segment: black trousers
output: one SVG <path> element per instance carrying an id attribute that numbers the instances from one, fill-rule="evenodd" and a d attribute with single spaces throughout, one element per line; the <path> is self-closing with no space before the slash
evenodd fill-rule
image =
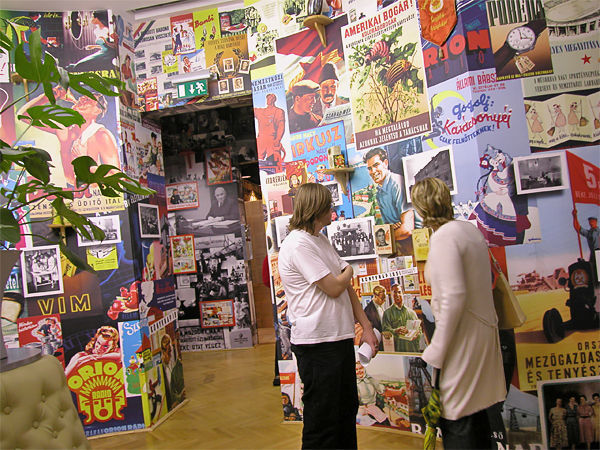
<path id="1" fill-rule="evenodd" d="M 304 404 L 302 445 L 303 449 L 357 449 L 356 424 L 356 416 L 358 409 L 358 395 L 357 390 L 354 348 L 352 338 L 341 341 L 301 345 L 292 345 L 292 350 L 296 356 L 299 374 L 304 385 L 302 400 Z"/>
<path id="2" fill-rule="evenodd" d="M 444 418 L 440 418 L 439 426 L 442 432 L 442 438 L 445 450 L 455 449 L 460 450 L 474 449 L 473 450 L 487 449 L 485 450 L 500 448 L 497 443 L 502 443 L 505 448 L 507 446 L 506 435 L 501 414 L 502 403 L 498 403 L 488 408 L 456 420 L 449 420 Z"/>

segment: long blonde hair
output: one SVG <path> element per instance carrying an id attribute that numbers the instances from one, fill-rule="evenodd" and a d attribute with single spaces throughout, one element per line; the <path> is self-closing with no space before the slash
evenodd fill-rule
<path id="1" fill-rule="evenodd" d="M 450 191 L 447 185 L 441 179 L 430 177 L 417 182 L 413 186 L 411 190 L 411 201 L 417 212 L 423 219 L 424 226 L 433 228 L 434 230 L 453 219 L 453 209 Z"/>
<path id="2" fill-rule="evenodd" d="M 294 229 L 300 229 L 312 233 L 314 230 L 315 219 L 330 211 L 332 199 L 331 192 L 323 185 L 316 183 L 306 183 L 299 187 L 294 199 L 294 206 L 293 215 L 289 223 L 289 227 L 290 231 Z"/>

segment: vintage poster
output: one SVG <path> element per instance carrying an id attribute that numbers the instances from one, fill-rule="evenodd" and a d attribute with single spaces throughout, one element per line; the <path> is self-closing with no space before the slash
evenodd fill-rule
<path id="1" fill-rule="evenodd" d="M 86 257 L 87 261 L 96 271 L 103 270 L 113 270 L 118 268 L 118 251 L 115 245 L 103 246 L 105 245 L 95 246 L 86 248 Z"/>
<path id="2" fill-rule="evenodd" d="M 283 72 L 287 98 L 288 120 L 289 130 L 291 134 L 309 130 L 333 122 L 343 121 L 347 144 L 353 141 L 353 127 L 350 109 L 350 75 L 344 64 L 344 50 L 341 37 L 341 28 L 347 24 L 347 16 L 343 15 L 334 19 L 333 23 L 327 26 L 326 31 L 327 46 L 323 47 L 318 36 L 314 31 L 307 29 L 276 40 L 276 65 L 278 74 Z"/>
<path id="3" fill-rule="evenodd" d="M 182 351 L 186 352 L 191 351 L 222 350 L 226 348 L 225 345 L 223 333 L 224 332 L 222 328 L 212 328 L 204 329 L 197 327 L 182 327 L 180 330 L 180 339 Z"/>
<path id="4" fill-rule="evenodd" d="M 17 321 L 19 346 L 37 348 L 41 350 L 42 355 L 46 355 L 55 356 L 61 363 L 64 368 L 65 364 L 65 358 L 63 344 L 62 328 L 59 314 L 53 314 L 45 316 L 30 316 L 26 318 L 18 318 Z"/>
<path id="5" fill-rule="evenodd" d="M 346 67 L 351 76 L 351 100 L 357 150 L 360 150 L 397 141 L 421 134 L 430 130 L 429 109 L 425 81 L 426 77 L 422 52 L 416 0 L 405 0 L 379 11 L 375 16 L 358 21 L 342 28 Z"/>
<path id="6" fill-rule="evenodd" d="M 200 309 L 200 319 L 202 328 L 216 328 L 231 327 L 236 325 L 233 300 L 217 300 L 215 301 L 204 301 L 199 303 Z"/>
<path id="7" fill-rule="evenodd" d="M 205 47 L 206 42 L 221 37 L 221 33 L 219 21 L 219 17 L 217 8 L 212 8 L 193 12 L 193 17 L 195 33 L 195 48 L 199 50 Z"/>
<path id="8" fill-rule="evenodd" d="M 523 79 L 523 88 L 525 97 L 529 97 L 578 91 L 598 89 L 600 85 L 600 74 L 597 69 L 600 56 L 600 29 L 597 22 L 600 17 L 600 10 L 594 2 L 582 3 L 572 0 L 553 1 L 545 0 L 542 3 L 544 7 L 550 46 L 552 50 L 552 58 L 553 74 Z M 598 108 L 597 103 L 594 107 Z"/>
<path id="9" fill-rule="evenodd" d="M 252 81 L 252 94 L 255 122 L 257 149 L 260 170 L 270 173 L 282 173 L 284 161 L 291 161 L 291 156 L 287 116 L 287 110 L 284 81 L 282 73 Z"/>
<path id="10" fill-rule="evenodd" d="M 187 182 L 182 182 L 167 184 L 166 188 L 167 210 L 171 211 L 176 210 L 193 208 L 197 208 L 199 204 L 198 191 L 198 186 L 196 181 L 185 181 Z"/>
<path id="11" fill-rule="evenodd" d="M 194 52 L 196 49 L 196 41 L 193 16 L 191 13 L 178 16 L 170 17 L 170 24 L 173 46 L 173 54 L 176 55 Z"/>
<path id="12" fill-rule="evenodd" d="M 23 286 L 23 293 L 25 297 L 33 297 L 46 296 L 52 294 L 62 294 L 64 291 L 60 252 L 58 245 L 52 245 L 23 249 L 21 256 L 21 262 Z"/>
<path id="13" fill-rule="evenodd" d="M 196 265 L 194 243 L 194 235 L 182 235 L 180 236 L 170 236 L 171 253 L 173 262 L 173 272 L 175 275 L 182 274 L 193 273 L 197 272 Z"/>
<path id="14" fill-rule="evenodd" d="M 585 91 L 580 91 L 576 94 L 560 94 L 543 100 L 525 99 L 525 106 L 530 146 L 534 148 L 550 148 L 564 143 L 568 148 L 574 145 L 568 141 L 595 142 L 600 138 L 600 93 L 597 91 L 584 96 Z"/>
<path id="15" fill-rule="evenodd" d="M 273 3 L 269 0 L 261 0 L 257 1 L 249 0 L 245 0 L 245 18 L 248 25 L 247 31 L 250 65 L 253 80 L 274 75 L 275 69 L 275 39 L 282 35 L 282 23 L 280 19 L 278 8 L 273 7 Z"/>
<path id="16" fill-rule="evenodd" d="M 207 185 L 219 184 L 224 183 L 228 183 L 232 181 L 232 174 L 231 155 L 228 148 L 221 148 L 217 149 L 205 150 L 206 172 L 207 176 L 206 181 Z"/>
<path id="17" fill-rule="evenodd" d="M 362 217 L 337 221 L 327 227 L 327 235 L 330 242 L 340 257 L 345 260 L 359 260 L 372 259 L 377 256 L 377 252 L 375 248 L 374 221 L 373 217 Z"/>
<path id="18" fill-rule="evenodd" d="M 206 63 L 206 67 L 212 71 L 218 74 L 218 81 L 211 81 L 208 83 L 210 99 L 214 99 L 244 95 L 250 94 L 252 88 L 249 71 L 248 43 L 245 34 L 236 34 L 209 41 L 205 44 Z"/>
<path id="19" fill-rule="evenodd" d="M 421 220 L 407 200 L 402 164 L 403 157 L 417 153 L 422 150 L 420 137 L 364 151 L 359 151 L 353 146 L 348 153 L 349 165 L 354 168 L 350 181 L 352 188 L 352 202 L 355 217 L 373 217 L 377 225 L 386 224 L 392 224 L 393 235 L 399 255 L 412 255 L 412 245 L 411 234 L 413 229 L 422 227 Z"/>
<path id="20" fill-rule="evenodd" d="M 597 190 L 589 186 L 585 180 L 598 179 L 600 157 L 597 151 L 589 147 L 569 150 L 567 157 L 570 174 L 570 189 L 538 194 L 539 220 L 544 239 L 534 246 L 517 246 L 505 247 L 509 281 L 527 318 L 525 324 L 516 331 L 518 378 L 521 391 L 534 390 L 538 381 L 586 376 L 598 376 L 597 338 L 598 324 L 593 322 L 593 314 L 583 313 L 586 304 L 593 304 L 593 287 L 591 287 L 590 250 L 586 239 L 577 232 L 574 226 L 574 217 L 585 231 L 591 228 L 586 218 L 597 216 L 599 202 Z M 570 289 L 566 291 L 561 284 L 562 279 Z"/>
<path id="21" fill-rule="evenodd" d="M 541 2 L 530 3 L 527 8 L 521 8 L 508 0 L 488 0 L 486 4 L 497 80 L 502 80 L 551 74 L 553 70 L 549 39 L 549 31 L 546 24 L 544 9 Z"/>
<path id="22" fill-rule="evenodd" d="M 428 87 L 433 86 L 441 82 L 455 77 L 470 70 L 471 71 L 494 67 L 494 62 L 489 29 L 487 23 L 486 0 L 460 0 L 455 3 L 458 15 L 458 22 L 448 39 L 441 47 L 422 38 L 424 66 L 426 71 Z"/>
<path id="23" fill-rule="evenodd" d="M 140 321 L 126 321 L 118 323 L 122 357 L 122 364 L 124 376 L 125 389 L 127 397 L 140 396 L 141 392 L 140 374 L 142 370 L 143 359 L 141 354 L 137 353 L 141 345 Z"/>

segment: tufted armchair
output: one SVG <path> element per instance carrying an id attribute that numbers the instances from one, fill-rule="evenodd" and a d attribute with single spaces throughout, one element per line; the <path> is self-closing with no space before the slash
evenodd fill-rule
<path id="1" fill-rule="evenodd" d="M 90 448 L 68 387 L 63 369 L 58 360 L 51 356 L 44 356 L 35 362 L 0 373 L 0 449 L 18 449 L 37 448 L 52 449 L 65 448 L 88 449 Z"/>

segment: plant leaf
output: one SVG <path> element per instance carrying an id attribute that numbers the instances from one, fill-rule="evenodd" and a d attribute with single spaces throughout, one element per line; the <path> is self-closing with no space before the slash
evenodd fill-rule
<path id="1" fill-rule="evenodd" d="M 17 243 L 20 239 L 20 228 L 19 224 L 11 211 L 4 207 L 0 208 L 0 242 L 7 241 L 11 243 Z"/>
<path id="2" fill-rule="evenodd" d="M 18 118 L 22 120 L 28 120 L 33 126 L 44 127 L 49 127 L 55 129 L 59 129 L 73 125 L 78 125 L 80 126 L 85 123 L 85 120 L 80 113 L 72 109 L 57 105 L 48 104 L 46 105 L 35 106 L 28 108 L 25 115 L 19 115 Z"/>
<path id="3" fill-rule="evenodd" d="M 50 169 L 46 161 L 38 155 L 28 155 L 23 159 L 23 163 L 25 168 L 29 174 L 45 183 L 48 183 L 50 178 Z"/>
<path id="4" fill-rule="evenodd" d="M 114 78 L 102 77 L 94 73 L 69 73 L 69 87 L 74 90 L 86 96 L 95 100 L 97 99 L 93 92 L 89 88 L 94 90 L 101 94 L 112 96 L 116 96 L 121 95 L 113 89 L 116 88 L 124 89 L 125 85 L 119 80 Z"/>

